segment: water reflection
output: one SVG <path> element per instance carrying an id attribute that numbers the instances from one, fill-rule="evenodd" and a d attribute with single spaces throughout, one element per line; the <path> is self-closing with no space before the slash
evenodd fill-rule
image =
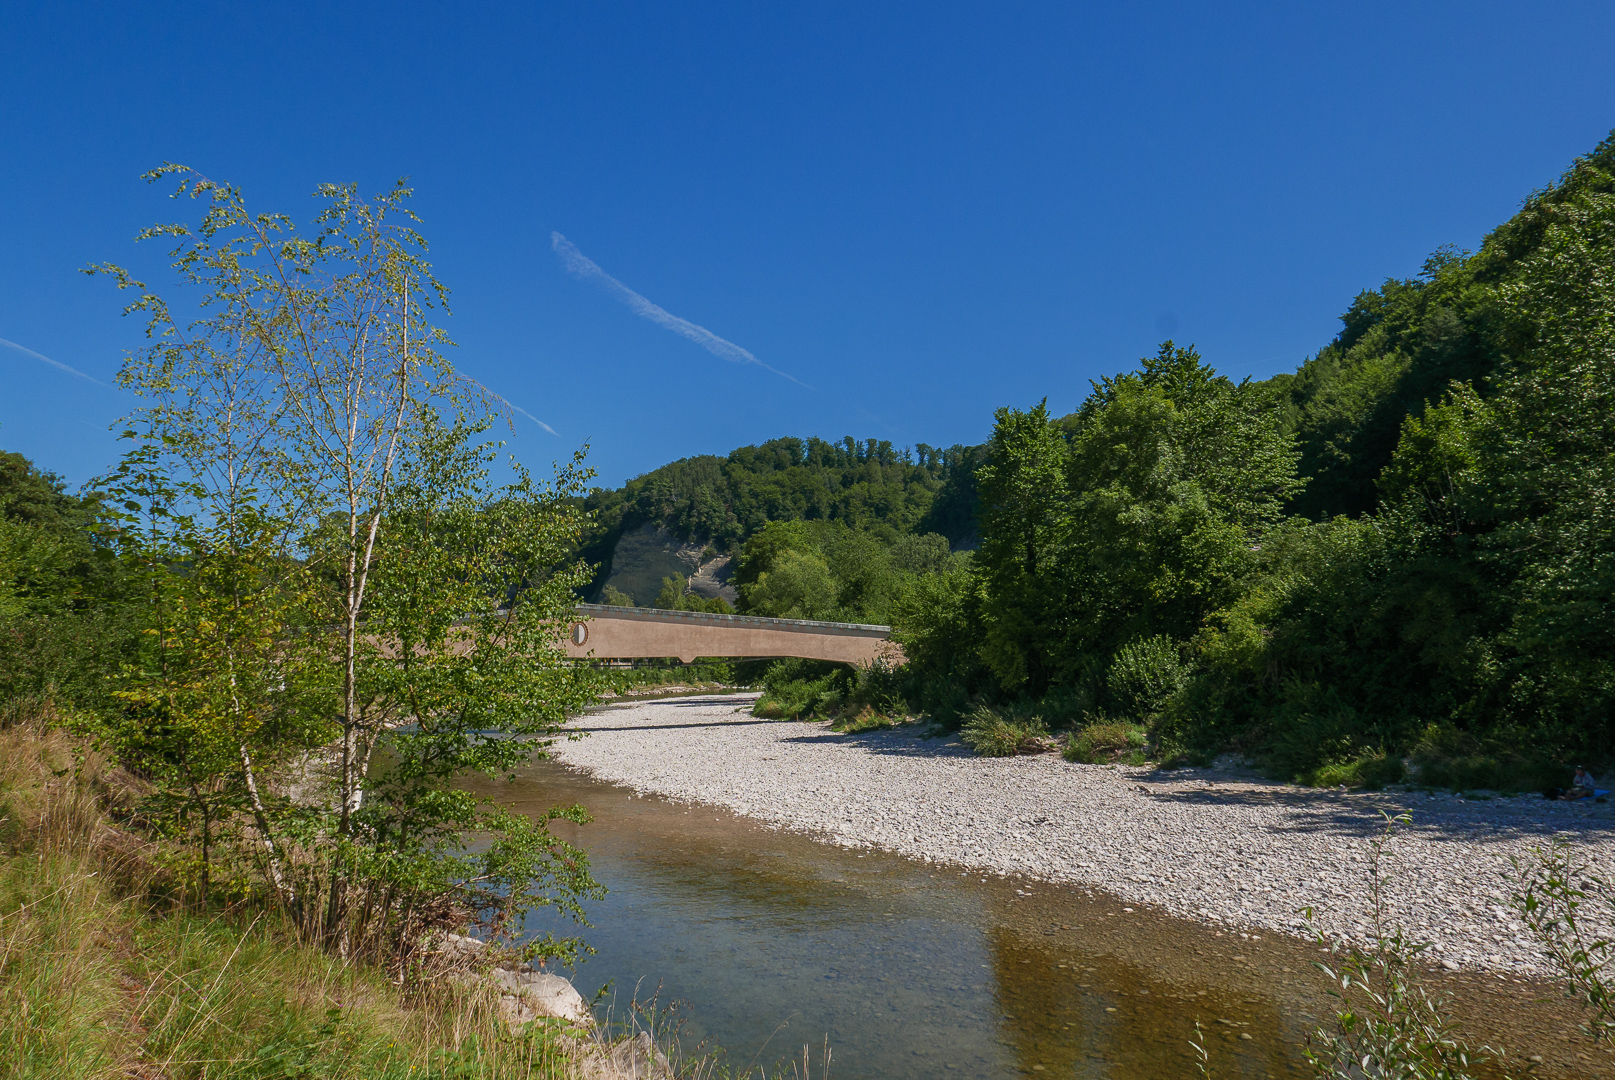
<path id="1" fill-rule="evenodd" d="M 1176 941 L 1171 923 L 1119 912 L 1111 902 L 936 868 L 901 858 L 844 851 L 704 808 L 674 805 L 591 782 L 548 762 L 523 769 L 516 782 L 478 785 L 502 804 L 534 813 L 557 803 L 582 802 L 597 818 L 589 827 L 565 826 L 569 838 L 585 846 L 610 896 L 590 907 L 588 939 L 600 952 L 580 965 L 575 981 L 586 994 L 609 983 L 620 1007 L 635 994 L 680 1004 L 686 1047 L 704 1040 L 727 1048 L 732 1066 L 772 1062 L 830 1038 L 838 1080 L 956 1075 L 1136 1078 L 1192 1075 L 1188 1043 L 1196 1017 L 1207 1027 L 1221 1076 L 1284 1077 L 1302 1075 L 1294 1002 L 1284 1002 L 1284 988 L 1206 963 L 1205 941 Z M 539 915 L 529 929 L 564 931 Z"/>
<path id="2" fill-rule="evenodd" d="M 1264 1077 L 1302 1075 L 1293 1048 L 1300 1032 L 1289 1038 L 1273 999 L 1234 997 L 1230 992 L 1188 987 L 1116 958 L 1028 940 L 1020 929 L 1001 924 L 989 930 L 1006 1036 L 1013 1042 L 1021 1071 L 1080 1077 L 1193 1076 L 1194 1062 L 1187 1038 L 1198 1018 L 1217 1062 L 1219 1076 Z"/>

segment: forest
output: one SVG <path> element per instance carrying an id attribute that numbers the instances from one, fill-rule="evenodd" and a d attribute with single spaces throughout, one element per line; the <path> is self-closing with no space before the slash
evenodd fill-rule
<path id="1" fill-rule="evenodd" d="M 891 623 L 910 660 L 902 670 L 869 677 L 787 662 L 770 675 L 771 694 L 794 714 L 883 704 L 963 727 L 985 753 L 1058 736 L 1076 756 L 1107 744 L 1171 761 L 1239 751 L 1285 779 L 1374 785 L 1409 778 L 1462 788 L 1520 788 L 1560 783 L 1568 765 L 1608 762 L 1615 728 L 1615 515 L 1615 136 L 1611 136 L 1486 236 L 1476 252 L 1441 248 L 1413 279 L 1391 279 L 1351 300 L 1337 336 L 1291 374 L 1234 383 L 1192 348 L 1168 341 L 1132 369 L 1098 381 L 1076 413 L 1054 417 L 1044 404 L 998 410 L 986 445 L 896 452 L 887 443 L 788 439 L 664 466 L 617 491 L 590 493 L 595 563 L 625 523 L 660 522 L 678 535 L 708 537 L 736 554 L 742 612 Z"/>

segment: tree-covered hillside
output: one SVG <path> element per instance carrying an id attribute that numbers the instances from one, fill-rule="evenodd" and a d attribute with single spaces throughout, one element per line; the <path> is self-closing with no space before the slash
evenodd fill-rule
<path id="1" fill-rule="evenodd" d="M 1406 416 L 1419 416 L 1456 382 L 1485 396 L 1493 392 L 1492 378 L 1518 352 L 1517 321 L 1510 317 L 1503 293 L 1554 226 L 1578 203 L 1615 189 L 1615 139 L 1613 135 L 1576 163 L 1559 182 L 1531 196 L 1519 213 L 1490 233 L 1474 254 L 1446 247 L 1430 256 L 1417 279 L 1388 279 L 1380 288 L 1361 292 L 1341 318 L 1342 328 L 1337 338 L 1294 372 L 1269 381 L 1288 398 L 1285 426 L 1296 435 L 1306 486 L 1291 504 L 1293 511 L 1319 521 L 1340 514 L 1355 517 L 1381 505 L 1377 479 L 1392 459 Z"/>
<path id="2" fill-rule="evenodd" d="M 786 440 L 676 463 L 591 499 L 602 549 L 627 525 L 656 522 L 682 538 L 706 538 L 736 556 L 739 608 L 782 616 L 893 622 L 911 659 L 894 693 L 936 718 L 992 728 L 1127 729 L 1165 755 L 1244 749 L 1283 776 L 1370 781 L 1399 774 L 1411 756 L 1429 781 L 1476 785 L 1557 778 L 1574 758 L 1608 759 L 1615 726 L 1615 200 L 1615 134 L 1485 237 L 1477 251 L 1437 250 L 1418 276 L 1359 293 L 1342 316 L 1339 335 L 1294 372 L 1258 383 L 1230 381 L 1194 350 L 1170 342 L 1132 369 L 1098 381 L 1076 413 L 1056 418 L 1043 406 L 1000 409 L 986 445 L 904 453 L 883 444 Z"/>
<path id="3" fill-rule="evenodd" d="M 808 521 L 832 522 L 875 536 L 888 545 L 904 535 L 940 533 L 954 546 L 970 546 L 975 537 L 971 448 L 957 446 L 946 450 L 921 444 L 911 450 L 894 448 L 890 441 L 844 439 L 838 443 L 789 437 L 736 449 L 727 456 L 705 455 L 673 461 L 614 490 L 596 489 L 583 502 L 593 517 L 593 526 L 582 555 L 601 568 L 592 587 L 596 595 L 610 574 L 613 552 L 623 534 L 646 524 L 658 525 L 680 540 L 707 542 L 717 551 L 738 555 L 744 542 L 770 522 Z"/>
<path id="4" fill-rule="evenodd" d="M 1000 410 L 976 478 L 983 538 L 977 556 L 910 591 L 895 614 L 908 653 L 908 698 L 937 716 L 975 716 L 979 728 L 1132 725 L 1164 755 L 1244 749 L 1282 775 L 1352 781 L 1399 776 L 1411 755 L 1426 781 L 1471 786 L 1558 780 L 1579 760 L 1608 761 L 1615 736 L 1615 227 L 1615 136 L 1610 137 L 1469 254 L 1438 251 L 1415 281 L 1392 281 L 1355 299 L 1337 339 L 1294 374 L 1259 384 L 1229 382 L 1191 351 L 1168 345 L 1133 371 L 1100 382 L 1076 415 L 1056 421 L 1042 408 Z"/>

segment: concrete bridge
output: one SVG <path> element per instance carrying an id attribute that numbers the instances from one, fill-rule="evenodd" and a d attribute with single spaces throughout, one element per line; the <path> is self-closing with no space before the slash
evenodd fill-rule
<path id="1" fill-rule="evenodd" d="M 778 658 L 791 657 L 843 662 L 866 666 L 880 659 L 894 664 L 903 662 L 902 649 L 890 640 L 889 626 L 778 619 L 749 616 L 584 604 L 577 607 L 580 618 L 573 624 L 565 647 L 572 658 L 625 659 L 675 657 L 688 664 L 700 657 L 743 658 Z"/>

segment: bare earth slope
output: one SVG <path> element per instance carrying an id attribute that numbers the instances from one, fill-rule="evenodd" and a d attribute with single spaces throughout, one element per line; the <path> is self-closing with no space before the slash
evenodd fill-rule
<path id="1" fill-rule="evenodd" d="M 1561 834 L 1591 855 L 1603 873 L 1615 875 L 1615 807 L 1554 803 L 1536 797 L 1475 801 L 1444 795 L 1334 792 L 1277 784 L 1240 772 L 1071 765 L 1054 756 L 980 759 L 954 740 L 924 740 L 906 729 L 844 736 L 817 724 L 757 720 L 746 712 L 755 695 L 718 695 L 616 705 L 577 722 L 585 737 L 556 745 L 556 758 L 606 781 L 677 800 L 707 803 L 847 846 L 871 846 L 968 869 L 1099 888 L 1120 898 L 1215 923 L 1298 932 L 1300 908 L 1313 906 L 1320 927 L 1352 935 L 1366 927 L 1366 842 L 1383 827 L 1383 813 L 1413 815 L 1392 847 L 1392 917 L 1433 945 L 1432 958 L 1451 968 L 1540 971 L 1534 952 L 1508 909 L 1511 857 Z"/>

